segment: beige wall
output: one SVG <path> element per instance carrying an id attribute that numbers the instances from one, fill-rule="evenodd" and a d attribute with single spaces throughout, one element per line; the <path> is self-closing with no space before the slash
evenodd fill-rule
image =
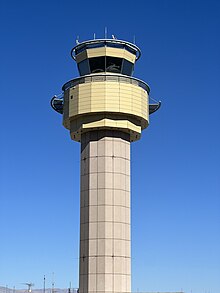
<path id="1" fill-rule="evenodd" d="M 148 126 L 149 114 L 148 93 L 141 87 L 134 84 L 112 81 L 98 81 L 80 84 L 79 84 L 71 88 L 65 92 L 64 101 L 64 108 L 63 123 L 66 128 L 71 129 L 72 136 L 74 135 L 79 139 L 82 130 L 86 131 L 100 127 L 103 128 L 114 128 L 121 129 L 126 132 L 128 130 L 132 133 L 140 135 L 142 129 L 146 128 Z M 111 117 L 106 118 L 106 114 L 102 119 L 96 119 L 97 116 L 104 113 L 112 113 Z M 88 119 L 89 116 L 92 119 Z"/>
<path id="2" fill-rule="evenodd" d="M 130 148 L 129 135 L 118 131 L 93 131 L 83 135 L 81 145 L 81 197 L 80 204 L 81 208 L 80 217 L 80 293 L 106 293 L 131 292 L 131 259 L 130 236 Z"/>
<path id="3" fill-rule="evenodd" d="M 136 60 L 136 55 L 133 54 L 124 49 L 107 47 L 100 47 L 102 48 L 98 48 L 88 49 L 76 55 L 76 62 L 78 63 L 88 58 L 92 58 L 102 56 L 110 56 L 119 58 L 123 58 L 133 63 L 134 64 Z"/>

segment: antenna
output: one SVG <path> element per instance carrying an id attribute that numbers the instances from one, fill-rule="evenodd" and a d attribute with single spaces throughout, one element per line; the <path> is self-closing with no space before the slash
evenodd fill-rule
<path id="1" fill-rule="evenodd" d="M 107 27 L 105 27 L 105 39 L 107 39 Z"/>
<path id="2" fill-rule="evenodd" d="M 79 36 L 77 36 L 76 41 L 77 46 L 79 43 Z"/>
<path id="3" fill-rule="evenodd" d="M 71 293 L 71 281 L 70 284 L 69 288 L 68 293 Z"/>
<path id="4" fill-rule="evenodd" d="M 54 271 L 52 274 L 52 293 L 56 292 L 54 290 Z"/>
<path id="5" fill-rule="evenodd" d="M 43 285 L 43 293 L 45 293 L 45 279 L 46 281 L 45 276 L 44 274 Z"/>
<path id="6" fill-rule="evenodd" d="M 96 38 L 96 34 L 94 32 L 93 37 L 94 41 Z"/>
<path id="7" fill-rule="evenodd" d="M 133 37 L 133 44 L 135 44 L 136 40 L 135 34 Z"/>

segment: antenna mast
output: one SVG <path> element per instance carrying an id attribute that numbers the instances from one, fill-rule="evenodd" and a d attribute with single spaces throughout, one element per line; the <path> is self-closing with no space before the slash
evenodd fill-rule
<path id="1" fill-rule="evenodd" d="M 107 27 L 105 27 L 105 39 L 107 39 Z"/>
<path id="2" fill-rule="evenodd" d="M 55 293 L 54 286 L 54 271 L 52 274 L 52 293 Z"/>
<path id="3" fill-rule="evenodd" d="M 45 275 L 44 275 L 43 288 L 43 292 L 45 293 Z"/>

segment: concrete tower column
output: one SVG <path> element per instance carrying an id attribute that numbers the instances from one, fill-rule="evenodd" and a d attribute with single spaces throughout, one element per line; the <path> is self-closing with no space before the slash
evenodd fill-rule
<path id="1" fill-rule="evenodd" d="M 131 292 L 131 265 L 130 232 L 130 135 L 123 132 L 115 130 L 96 130 L 81 135 L 81 165 L 80 228 L 80 293 L 110 292 L 112 293 Z"/>

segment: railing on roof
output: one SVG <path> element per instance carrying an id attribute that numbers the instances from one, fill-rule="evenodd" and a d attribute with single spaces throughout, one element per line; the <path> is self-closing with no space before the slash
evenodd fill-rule
<path id="1" fill-rule="evenodd" d="M 77 54 L 76 55 L 85 50 L 88 49 L 94 48 L 108 46 L 106 47 L 124 48 L 128 51 L 135 55 L 136 55 L 136 60 L 138 60 L 139 59 L 141 55 L 141 51 L 139 47 L 129 42 L 121 40 L 113 39 L 93 39 L 95 40 L 90 40 L 77 44 L 71 51 L 71 56 L 75 61 L 75 55 L 73 54 Z"/>
<path id="2" fill-rule="evenodd" d="M 136 78 L 128 76 L 123 76 L 115 74 L 97 74 L 91 75 L 92 74 L 81 77 L 79 77 L 69 81 L 63 85 L 62 90 L 64 91 L 79 84 L 94 82 L 105 81 L 114 81 L 118 82 L 127 83 L 133 84 L 141 87 L 149 93 L 150 91 L 150 87 L 144 82 Z"/>

